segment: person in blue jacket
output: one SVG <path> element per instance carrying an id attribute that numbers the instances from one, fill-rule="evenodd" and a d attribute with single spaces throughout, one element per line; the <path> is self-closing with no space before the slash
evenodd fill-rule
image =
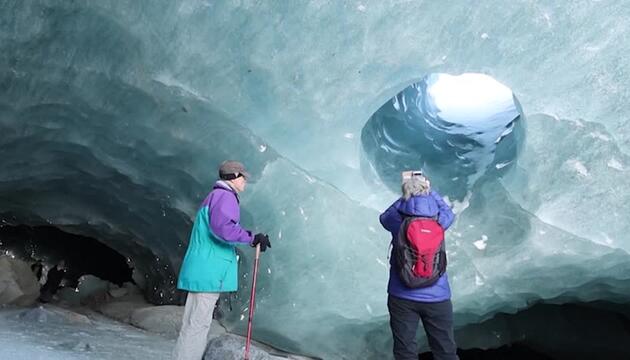
<path id="1" fill-rule="evenodd" d="M 390 258 L 390 272 L 388 288 L 388 308 L 390 316 L 390 325 L 393 337 L 393 352 L 396 360 L 418 360 L 418 353 L 416 335 L 419 321 L 422 321 L 434 360 L 455 360 L 459 359 L 456 353 L 457 348 L 454 340 L 453 321 L 453 313 L 451 299 L 451 292 L 446 271 L 432 286 L 414 289 L 406 287 L 398 275 L 397 265 L 392 254 Z M 445 231 L 454 221 L 454 213 L 437 192 L 431 189 L 429 180 L 419 171 L 403 171 L 402 197 L 394 202 L 385 212 L 380 215 L 380 222 L 384 228 L 390 232 L 393 240 L 397 235 L 405 216 L 434 217 Z"/>
<path id="2" fill-rule="evenodd" d="M 242 163 L 235 161 L 224 161 L 219 168 L 219 179 L 201 205 L 196 215 L 187 250 L 180 271 L 177 285 L 179 289 L 188 291 L 182 325 L 173 354 L 174 360 L 202 360 L 206 349 L 214 308 L 221 292 L 236 292 L 238 284 L 238 266 L 235 245 L 260 245 L 262 252 L 271 247 L 268 235 L 260 233 L 253 235 L 251 231 L 242 228 L 240 222 L 239 193 L 245 190 L 249 176 Z"/>

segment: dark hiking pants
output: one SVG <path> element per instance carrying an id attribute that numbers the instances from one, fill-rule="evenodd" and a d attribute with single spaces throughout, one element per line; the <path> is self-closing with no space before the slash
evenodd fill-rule
<path id="1" fill-rule="evenodd" d="M 393 352 L 396 360 L 418 360 L 418 353 L 416 335 L 419 322 L 421 320 L 426 333 L 434 360 L 459 360 L 453 333 L 453 323 L 452 304 L 450 300 L 436 303 L 417 302 L 403 299 L 389 295 L 388 300 L 388 308 L 390 316 L 390 324 L 393 336 Z"/>

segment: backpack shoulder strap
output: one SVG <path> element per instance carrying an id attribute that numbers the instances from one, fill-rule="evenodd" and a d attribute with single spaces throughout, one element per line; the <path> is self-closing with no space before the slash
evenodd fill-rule
<path id="1" fill-rule="evenodd" d="M 408 219 L 428 219 L 437 221 L 439 216 L 439 213 L 433 216 L 427 216 L 413 215 L 407 214 L 399 210 L 397 210 L 403 222 Z"/>

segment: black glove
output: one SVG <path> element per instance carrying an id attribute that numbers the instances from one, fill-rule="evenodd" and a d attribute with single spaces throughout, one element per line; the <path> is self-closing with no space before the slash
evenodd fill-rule
<path id="1" fill-rule="evenodd" d="M 261 233 L 257 233 L 254 237 L 252 244 L 253 247 L 258 246 L 256 245 L 260 244 L 261 253 L 262 252 L 266 251 L 267 247 L 271 248 L 271 244 L 268 235 Z"/>

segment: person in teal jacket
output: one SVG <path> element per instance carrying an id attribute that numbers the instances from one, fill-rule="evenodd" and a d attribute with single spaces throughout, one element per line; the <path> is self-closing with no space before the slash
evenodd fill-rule
<path id="1" fill-rule="evenodd" d="M 237 290 L 238 282 L 238 268 L 235 245 L 244 244 L 255 246 L 260 245 L 261 253 L 271 246 L 268 235 L 260 233 L 254 235 L 240 226 L 239 193 L 245 190 L 249 175 L 242 164 L 236 161 L 224 161 L 219 168 L 219 179 L 215 184 L 213 189 L 203 201 L 196 215 L 187 250 L 180 271 L 178 281 L 178 289 L 188 291 L 182 325 L 173 354 L 174 360 L 202 360 L 205 351 L 214 308 L 221 292 L 232 292 Z"/>

